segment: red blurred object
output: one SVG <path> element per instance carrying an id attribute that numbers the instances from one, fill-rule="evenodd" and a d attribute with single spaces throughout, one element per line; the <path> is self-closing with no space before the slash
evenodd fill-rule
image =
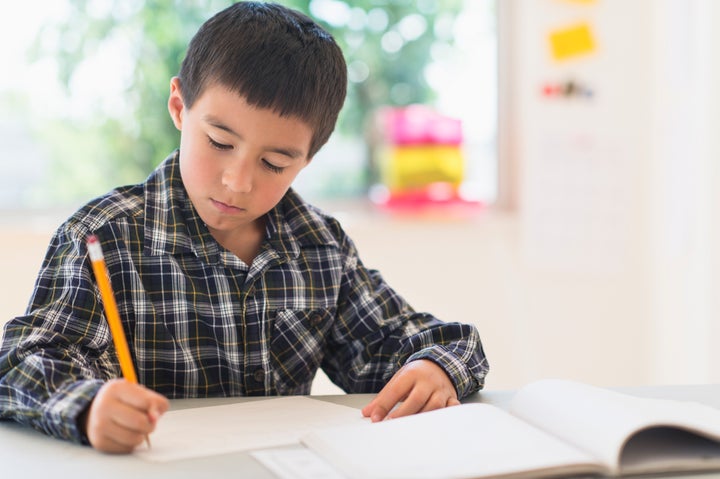
<path id="1" fill-rule="evenodd" d="M 391 193 L 385 189 L 375 190 L 371 197 L 372 201 L 378 206 L 387 210 L 410 212 L 421 212 L 438 207 L 446 212 L 463 212 L 475 213 L 485 208 L 485 203 L 478 200 L 471 200 L 463 198 L 458 194 L 457 189 L 449 185 L 441 183 L 435 183 L 424 188 Z"/>

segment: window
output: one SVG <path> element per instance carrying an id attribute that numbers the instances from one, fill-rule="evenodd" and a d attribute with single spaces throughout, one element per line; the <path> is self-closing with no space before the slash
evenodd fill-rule
<path id="1" fill-rule="evenodd" d="M 0 52 L 8 61 L 7 74 L 0 77 L 0 142 L 5 160 L 0 178 L 0 209 L 46 208 L 50 205 L 77 205 L 119 184 L 141 181 L 178 143 L 165 106 L 169 79 L 176 71 L 187 43 L 204 19 L 230 2 L 210 1 L 164 7 L 139 1 L 123 2 L 64 0 L 38 11 L 31 3 L 19 3 L 12 20 L 0 30 Z M 377 108 L 387 105 L 428 104 L 441 113 L 463 120 L 466 190 L 469 195 L 491 203 L 497 191 L 496 129 L 497 63 L 496 0 L 394 2 L 322 0 L 283 2 L 288 6 L 306 11 L 334 34 L 347 55 L 351 88 L 336 134 L 298 179 L 295 187 L 307 198 L 364 197 L 372 181 L 365 127 Z"/>

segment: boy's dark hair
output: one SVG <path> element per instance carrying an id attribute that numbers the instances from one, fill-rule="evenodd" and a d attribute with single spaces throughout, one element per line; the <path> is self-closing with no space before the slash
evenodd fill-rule
<path id="1" fill-rule="evenodd" d="M 222 10 L 204 23 L 190 42 L 186 56 L 182 63 L 179 74 L 182 98 L 186 108 L 190 108 L 209 85 L 219 84 L 243 96 L 249 104 L 259 108 L 270 109 L 282 116 L 293 116 L 307 123 L 314 130 L 309 155 L 313 156 L 328 139 L 334 129 L 347 90 L 347 71 L 343 54 L 331 35 L 305 15 L 277 4 L 256 2 L 240 2 Z"/>

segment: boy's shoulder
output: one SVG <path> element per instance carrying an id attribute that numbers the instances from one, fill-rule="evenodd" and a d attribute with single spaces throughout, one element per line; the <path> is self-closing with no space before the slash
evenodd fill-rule
<path id="1" fill-rule="evenodd" d="M 137 217 L 144 214 L 145 206 L 144 184 L 138 184 L 115 188 L 109 192 L 90 201 L 80 208 L 65 221 L 62 228 L 82 234 L 98 230 L 107 224 L 122 219 Z"/>
<path id="2" fill-rule="evenodd" d="M 172 180 L 168 178 L 168 172 L 173 170 L 173 156 L 171 155 L 143 182 L 137 184 L 117 187 L 105 194 L 91 200 L 81 207 L 63 223 L 60 229 L 64 229 L 71 233 L 82 235 L 96 231 L 111 223 L 123 222 L 144 221 L 148 211 L 149 203 L 158 203 L 155 209 L 160 206 L 167 208 Z"/>

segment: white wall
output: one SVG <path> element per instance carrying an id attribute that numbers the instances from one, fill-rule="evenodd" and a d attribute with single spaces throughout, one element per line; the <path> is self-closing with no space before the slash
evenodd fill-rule
<path id="1" fill-rule="evenodd" d="M 707 98 L 709 109 L 707 116 L 709 134 L 707 140 L 707 145 L 708 179 L 714 187 L 709 189 L 709 200 L 710 204 L 707 220 L 710 225 L 710 245 L 720 245 L 720 180 L 720 133 L 720 92 L 717 87 L 711 87 L 708 93 Z M 717 313 L 720 309 L 720 281 L 720 248 L 711 246 L 710 257 L 707 262 L 711 271 L 709 275 L 709 289 L 716 294 L 711 295 L 709 302 L 709 311 L 715 312 L 715 316 L 708 319 L 711 325 L 710 330 L 710 339 L 717 343 L 720 336 L 720 323 L 717 319 Z M 716 28 L 720 21 L 720 5 L 714 0 L 704 0 L 704 4 L 709 10 L 705 30 L 709 30 L 708 35 L 708 43 L 714 46 L 713 58 L 717 59 L 720 55 L 718 51 L 720 44 L 720 29 Z M 708 70 L 708 85 L 720 85 L 720 61 L 716 60 L 710 63 Z M 720 364 L 720 348 L 714 347 L 711 352 L 710 363 L 714 365 Z M 718 368 L 714 367 L 711 376 L 711 381 L 720 382 L 718 375 Z"/>
<path id="2" fill-rule="evenodd" d="M 720 357 L 715 351 L 720 334 L 716 319 L 720 306 L 717 298 L 720 293 L 718 251 L 718 189 L 720 178 L 717 163 L 720 156 L 718 133 L 720 129 L 720 97 L 716 91 L 720 75 L 720 36 L 717 31 L 717 22 L 720 17 L 720 5 L 714 0 L 665 0 L 659 3 L 656 19 L 656 76 L 658 80 L 655 85 L 656 111 L 654 190 L 653 203 L 653 275 L 655 294 L 652 313 L 657 322 L 655 362 L 657 379 L 678 378 L 699 382 L 720 381 L 720 370 L 715 366 Z"/>
<path id="3" fill-rule="evenodd" d="M 529 268 L 548 278 L 557 278 L 546 286 L 555 298 L 527 311 L 527 321 L 535 328 L 552 327 L 559 334 L 568 334 L 568 351 L 585 351 L 614 370 L 617 378 L 634 378 L 636 383 L 705 382 L 720 378 L 713 365 L 718 356 L 712 346 L 720 337 L 720 328 L 713 319 L 720 310 L 717 241 L 718 237 L 718 118 L 720 103 L 712 85 L 718 85 L 718 35 L 714 28 L 720 18 L 718 4 L 712 0 L 607 0 L 592 2 L 545 0 L 516 0 L 511 3 L 510 91 L 509 136 L 514 143 L 508 159 L 517 170 L 515 197 L 521 222 L 522 257 Z M 595 53 L 565 61 L 552 60 L 547 41 L 549 31 L 588 21 L 598 44 Z M 539 93 L 542 84 L 572 78 L 594 90 L 593 99 L 547 99 Z M 581 355 L 568 355 L 568 361 L 591 364 Z"/>

